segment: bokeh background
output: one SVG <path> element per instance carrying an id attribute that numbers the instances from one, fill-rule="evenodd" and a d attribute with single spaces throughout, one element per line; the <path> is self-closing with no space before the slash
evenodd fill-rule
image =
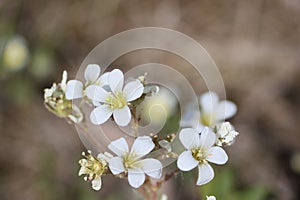
<path id="1" fill-rule="evenodd" d="M 58 118 L 45 109 L 43 103 L 43 88 L 52 86 L 52 82 L 60 82 L 63 69 L 68 70 L 70 77 L 75 77 L 78 68 L 85 57 L 98 43 L 111 36 L 125 30 L 138 27 L 151 26 L 170 28 L 187 34 L 203 45 L 213 58 L 222 74 L 226 88 L 227 98 L 237 103 L 239 110 L 237 115 L 232 120 L 240 134 L 235 144 L 227 149 L 230 159 L 226 167 L 215 167 L 217 177 L 209 184 L 200 188 L 194 186 L 195 174 L 191 173 L 178 176 L 169 181 L 165 189 L 171 199 L 201 199 L 207 194 L 215 194 L 220 199 L 274 199 L 295 200 L 300 198 L 300 133 L 299 129 L 300 101 L 300 2 L 296 0 L 257 0 L 247 1 L 230 0 L 226 1 L 214 0 L 188 1 L 184 0 L 144 1 L 137 0 L 127 1 L 114 0 L 106 1 L 76 1 L 0 0 L 0 167 L 0 200 L 50 200 L 71 199 L 75 200 L 118 199 L 132 199 L 133 194 L 126 182 L 108 177 L 104 178 L 104 188 L 99 192 L 92 191 L 89 183 L 85 183 L 82 178 L 77 176 L 81 151 L 85 150 L 73 126 Z M 176 65 L 181 63 L 166 56 L 169 63 Z M 118 60 L 118 64 L 124 64 L 124 68 L 130 67 L 127 61 Z M 147 52 L 138 57 L 148 61 L 154 54 L 147 59 Z M 199 85 L 200 90 L 205 91 L 205 86 Z"/>

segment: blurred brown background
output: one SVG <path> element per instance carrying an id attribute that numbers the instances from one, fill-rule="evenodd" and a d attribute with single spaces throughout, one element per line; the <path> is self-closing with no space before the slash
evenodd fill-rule
<path id="1" fill-rule="evenodd" d="M 262 0 L 244 1 L 232 0 L 170 1 L 143 1 L 139 0 L 127 1 L 114 0 L 106 1 L 41 1 L 1 0 L 0 5 L 0 53 L 1 57 L 0 76 L 0 200 L 69 199 L 88 200 L 101 199 L 130 199 L 132 194 L 126 182 L 108 177 L 104 179 L 104 188 L 99 192 L 92 191 L 89 183 L 85 183 L 81 177 L 77 177 L 79 167 L 77 163 L 84 148 L 74 128 L 47 111 L 43 105 L 43 87 L 50 87 L 53 81 L 60 82 L 62 69 L 68 70 L 70 78 L 74 77 L 78 68 L 85 57 L 97 44 L 110 36 L 132 28 L 148 26 L 155 26 L 169 28 L 185 33 L 195 39 L 204 46 L 216 63 L 222 73 L 228 98 L 238 104 L 239 112 L 232 121 L 240 133 L 236 143 L 228 149 L 230 160 L 226 169 L 230 175 L 223 175 L 232 181 L 229 194 L 217 199 L 274 199 L 295 200 L 300 198 L 300 133 L 298 125 L 300 114 L 300 2 L 296 0 Z M 181 176 L 169 182 L 168 194 L 177 194 L 169 199 L 180 199 L 184 198 L 199 199 L 202 193 L 210 188 L 188 188 Z M 11 54 L 5 53 L 10 41 L 15 41 Z M 226 188 L 224 183 L 214 182 L 215 188 Z M 223 168 L 217 168 L 216 177 L 222 173 Z M 178 192 L 178 188 L 182 188 L 182 192 Z M 20 64 L 15 60 L 20 59 Z M 15 53 L 21 51 L 21 55 Z"/>

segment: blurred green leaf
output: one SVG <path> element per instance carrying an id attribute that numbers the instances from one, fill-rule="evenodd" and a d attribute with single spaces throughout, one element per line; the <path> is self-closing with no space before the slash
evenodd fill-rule
<path id="1" fill-rule="evenodd" d="M 14 76 L 13 78 L 6 83 L 5 91 L 5 95 L 10 101 L 12 103 L 16 105 L 25 105 L 32 101 L 32 100 L 35 96 L 35 88 L 32 82 L 26 77 L 18 76 Z"/>
<path id="2" fill-rule="evenodd" d="M 33 59 L 32 57 L 31 65 L 29 67 L 29 72 L 38 80 L 43 80 L 51 78 L 55 70 L 55 68 L 53 52 L 50 51 L 44 48 L 38 48 L 34 51 L 33 55 Z"/>
<path id="3" fill-rule="evenodd" d="M 250 188 L 249 188 L 244 191 L 240 192 L 237 199 L 250 200 L 265 200 L 268 195 L 268 190 L 266 189 L 262 186 L 254 186 Z"/>
<path id="4" fill-rule="evenodd" d="M 228 200 L 261 200 L 266 199 L 267 195 L 268 197 L 269 192 L 265 187 L 258 185 L 252 186 L 248 186 L 250 187 L 240 189 L 240 187 L 236 184 L 235 180 L 236 178 L 234 170 L 230 168 L 228 168 L 222 171 L 219 171 L 217 167 L 215 167 L 215 174 L 216 172 L 214 179 L 209 183 L 200 187 L 201 195 L 202 199 L 206 199 L 206 195 L 212 195 L 216 196 L 217 199 Z"/>

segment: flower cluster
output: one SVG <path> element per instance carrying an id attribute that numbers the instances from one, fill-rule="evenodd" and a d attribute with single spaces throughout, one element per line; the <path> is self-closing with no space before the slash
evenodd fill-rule
<path id="1" fill-rule="evenodd" d="M 199 102 L 200 106 L 199 110 L 192 108 L 185 114 L 184 119 L 179 123 L 183 127 L 192 127 L 195 131 L 201 132 L 206 126 L 215 133 L 217 137 L 217 142 L 215 143 L 219 146 L 230 145 L 235 141 L 235 138 L 238 134 L 233 127 L 229 122 L 225 122 L 225 118 L 226 119 L 230 118 L 236 114 L 237 110 L 237 106 L 233 102 L 225 100 L 219 102 L 219 98 L 217 94 L 213 92 L 207 92 L 199 97 Z"/>
<path id="2" fill-rule="evenodd" d="M 179 171 L 188 171 L 198 168 L 198 178 L 195 185 L 202 185 L 211 181 L 214 176 L 214 171 L 210 163 L 221 165 L 225 164 L 229 159 L 223 147 L 233 144 L 238 133 L 230 123 L 224 120 L 231 117 L 236 113 L 237 109 L 236 105 L 230 101 L 220 101 L 216 93 L 212 92 L 207 92 L 199 97 L 200 105 L 198 109 L 193 109 L 186 114 L 180 124 L 183 128 L 177 133 L 170 133 L 163 136 L 156 135 L 146 136 L 139 136 L 140 133 L 135 136 L 133 143 L 129 145 L 126 137 L 121 137 L 109 143 L 107 147 L 108 152 L 100 153 L 95 157 L 89 150 L 88 154 L 82 153 L 84 158 L 79 161 L 80 166 L 79 175 L 85 175 L 84 180 L 91 181 L 93 189 L 100 190 L 102 185 L 101 178 L 107 174 L 111 174 L 117 177 L 127 179 L 130 186 L 134 188 L 149 187 L 155 192 L 156 188 L 151 185 L 154 179 L 159 184 L 167 180 Z M 147 97 L 158 93 L 158 86 L 146 83 L 146 74 L 137 78 L 132 78 L 124 81 L 124 75 L 121 70 L 117 69 L 101 74 L 101 69 L 99 65 L 95 64 L 89 64 L 84 73 L 85 83 L 78 80 L 71 80 L 67 82 L 67 76 L 65 71 L 63 74 L 63 79 L 61 83 L 45 90 L 45 104 L 48 109 L 55 114 L 60 117 L 68 118 L 75 122 L 82 122 L 82 113 L 79 118 L 74 116 L 74 111 L 81 109 L 73 104 L 72 106 L 71 100 L 80 99 L 92 108 L 89 114 L 90 122 L 95 125 L 99 125 L 103 124 L 109 120 L 113 120 L 117 125 L 123 127 L 132 124 L 132 128 L 138 126 L 139 121 L 142 116 L 137 112 L 140 105 L 147 100 Z M 169 174 L 163 172 L 163 158 L 169 158 L 176 159 L 177 169 L 173 172 Z M 207 196 L 207 199 L 215 199 L 215 196 Z M 154 152 L 158 150 L 160 152 L 158 157 Z M 179 148 L 175 145 L 182 145 Z"/>

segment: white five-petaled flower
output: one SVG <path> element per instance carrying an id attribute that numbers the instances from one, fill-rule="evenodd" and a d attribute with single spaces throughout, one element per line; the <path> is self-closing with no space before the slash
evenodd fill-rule
<path id="1" fill-rule="evenodd" d="M 216 144 L 219 146 L 226 145 L 230 145 L 234 143 L 236 137 L 239 133 L 238 132 L 234 130 L 233 126 L 228 122 L 223 122 L 223 123 L 217 126 L 216 127 L 216 132 L 217 140 Z"/>
<path id="2" fill-rule="evenodd" d="M 213 92 L 207 92 L 200 96 L 200 111 L 199 113 L 198 109 L 193 109 L 189 111 L 181 122 L 181 126 L 188 127 L 193 127 L 195 130 L 200 131 L 206 126 L 212 128 L 216 125 L 231 117 L 236 113 L 237 109 L 236 105 L 232 102 L 227 100 L 219 101 L 219 98 L 217 94 Z"/>
<path id="3" fill-rule="evenodd" d="M 212 146 L 215 144 L 216 138 L 215 134 L 207 127 L 202 130 L 201 135 L 191 128 L 186 128 L 181 130 L 179 134 L 179 139 L 183 145 L 187 150 L 180 154 L 177 161 L 177 165 L 180 170 L 185 171 L 189 171 L 193 169 L 198 166 L 198 170 L 199 172 L 198 176 L 197 185 L 202 185 L 207 183 L 211 181 L 214 176 L 214 172 L 212 168 L 208 162 L 211 162 L 217 164 L 225 164 L 228 159 L 226 152 L 222 148 L 217 146 Z"/>
<path id="4" fill-rule="evenodd" d="M 139 80 L 131 81 L 126 84 L 123 89 L 124 81 L 124 76 L 123 72 L 118 69 L 114 69 L 116 70 L 111 71 L 108 78 L 110 90 L 109 92 L 101 87 L 96 85 L 92 85 L 86 88 L 86 95 L 95 102 L 101 103 L 92 111 L 90 115 L 90 119 L 92 123 L 97 125 L 102 124 L 108 120 L 112 114 L 116 123 L 120 126 L 126 126 L 130 123 L 131 119 L 131 112 L 128 106 L 130 102 L 135 100 L 139 98 L 143 94 L 144 88 L 143 84 Z"/>
<path id="5" fill-rule="evenodd" d="M 128 176 L 128 181 L 131 186 L 135 188 L 139 187 L 144 183 L 145 179 L 145 174 L 153 178 L 158 179 L 161 177 L 162 171 L 162 165 L 160 161 L 152 158 L 140 159 L 144 156 L 151 152 L 155 145 L 152 140 L 149 136 L 137 137 L 133 144 L 130 151 L 129 150 L 128 145 L 126 141 L 123 137 L 114 141 L 109 144 L 108 148 L 116 154 L 117 156 L 110 159 L 109 162 L 109 168 L 111 172 L 115 175 L 125 172 Z"/>
<path id="6" fill-rule="evenodd" d="M 84 77 L 86 81 L 86 83 L 84 84 L 80 81 L 76 80 L 72 80 L 68 81 L 66 88 L 66 99 L 71 100 L 81 98 L 85 96 L 85 88 L 90 85 L 93 84 L 103 86 L 107 84 L 108 82 L 108 78 L 109 72 L 104 73 L 99 77 L 101 70 L 100 66 L 96 64 L 89 64 L 85 70 Z"/>

